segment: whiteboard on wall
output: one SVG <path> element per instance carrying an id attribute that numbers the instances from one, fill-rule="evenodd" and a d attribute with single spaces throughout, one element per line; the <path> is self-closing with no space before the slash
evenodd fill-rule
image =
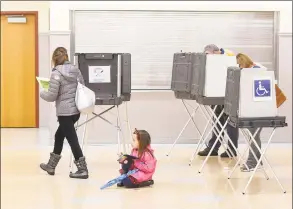
<path id="1" fill-rule="evenodd" d="M 205 45 L 213 43 L 220 47 L 227 48 L 237 53 L 241 52 L 247 54 L 252 57 L 254 61 L 261 63 L 270 70 L 274 69 L 274 12 L 192 12 L 158 11 L 74 11 L 72 24 L 74 41 L 73 45 L 76 53 L 131 53 L 132 57 L 132 89 L 170 89 L 171 81 L 173 54 L 182 50 L 186 52 L 202 51 Z"/>

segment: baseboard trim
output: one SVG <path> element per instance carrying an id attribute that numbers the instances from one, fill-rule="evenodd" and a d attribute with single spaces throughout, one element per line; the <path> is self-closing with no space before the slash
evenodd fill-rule
<path id="1" fill-rule="evenodd" d="M 94 144 L 89 144 L 85 146 L 88 147 L 94 147 L 99 146 L 103 147 L 108 146 L 117 146 L 117 144 L 111 143 L 92 143 Z M 178 147 L 196 147 L 197 145 L 198 144 L 193 144 L 187 143 L 189 144 L 177 144 L 176 143 L 175 148 Z M 157 147 L 170 147 L 173 145 L 168 143 L 165 144 L 157 143 L 153 143 L 152 146 Z M 292 145 L 292 143 L 286 142 L 273 142 L 270 144 L 284 146 L 284 145 L 289 146 L 287 145 Z M 247 144 L 243 142 L 239 142 L 239 146 L 242 147 L 242 146 L 246 147 L 247 145 Z M 67 141 L 64 141 L 64 145 L 65 147 L 69 147 L 69 145 Z M 48 146 L 54 146 L 53 141 L 50 141 L 50 145 L 45 145 Z M 268 144 L 266 143 L 262 143 L 266 145 Z"/>
<path id="2" fill-rule="evenodd" d="M 288 33 L 290 32 L 286 33 L 280 33 L 278 34 L 280 38 L 281 37 L 292 37 L 292 33 Z"/>
<path id="3" fill-rule="evenodd" d="M 116 142 L 113 142 L 113 139 L 109 139 L 109 141 L 101 142 L 96 142 L 95 140 L 87 139 L 88 143 L 88 145 L 92 146 L 101 145 L 107 145 L 116 144 Z M 188 140 L 186 139 L 182 139 L 180 143 L 179 141 L 175 146 L 186 145 L 195 145 L 198 143 L 199 139 Z M 153 144 L 170 145 L 170 147 L 173 143 L 173 141 L 170 142 L 170 140 L 152 140 L 154 141 Z M 270 143 L 275 144 L 291 143 L 292 145 L 292 142 L 288 140 L 279 140 L 277 141 L 273 141 Z M 246 144 L 245 139 L 243 138 L 239 138 L 239 144 Z M 261 143 L 265 144 L 267 143 L 267 139 L 265 139 L 261 141 L 263 142 Z"/>
<path id="4" fill-rule="evenodd" d="M 94 139 L 88 138 L 90 139 L 86 139 L 88 145 L 91 146 L 110 145 L 117 145 L 117 143 L 113 141 L 113 138 L 106 140 L 101 141 L 103 142 L 96 142 L 96 140 Z M 196 145 L 200 139 L 181 138 L 175 146 L 188 145 Z M 173 143 L 173 139 L 172 141 L 169 139 L 165 138 L 161 138 L 161 139 L 152 140 L 154 141 L 153 144 L 168 145 L 170 145 L 170 147 Z M 292 144 L 292 141 L 288 140 L 281 140 L 275 141 L 277 140 L 272 140 L 271 144 Z M 242 137 L 240 137 L 238 143 L 241 144 L 246 144 L 245 139 Z M 50 133 L 50 140 L 54 141 L 54 134 L 53 136 L 51 131 Z M 263 139 L 265 140 L 261 140 L 263 144 L 265 144 L 267 143 L 267 139 Z M 55 135 L 55 130 L 54 133 Z"/>
<path id="5" fill-rule="evenodd" d="M 49 36 L 51 34 L 48 32 L 41 32 L 40 31 L 39 36 Z"/>
<path id="6" fill-rule="evenodd" d="M 49 32 L 51 36 L 52 35 L 70 35 L 71 33 L 71 31 L 69 30 L 67 31 L 51 31 Z"/>

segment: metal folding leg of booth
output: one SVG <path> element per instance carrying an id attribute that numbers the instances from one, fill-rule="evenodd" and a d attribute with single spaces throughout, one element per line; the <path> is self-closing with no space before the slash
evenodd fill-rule
<path id="1" fill-rule="evenodd" d="M 205 159 L 200 168 L 198 172 L 201 173 L 211 154 L 216 145 L 219 141 L 223 145 L 221 146 L 227 145 L 226 149 L 225 149 L 229 157 L 237 161 L 237 156 L 239 157 L 239 161 L 243 161 L 241 162 L 248 168 L 245 162 L 242 158 L 238 150 L 233 143 L 231 139 L 227 133 L 226 129 L 228 122 L 228 117 L 226 120 L 224 124 L 222 125 L 220 121 L 221 116 L 224 114 L 224 108 L 221 112 L 218 117 L 216 115 L 214 111 L 215 110 L 212 110 L 210 106 L 205 105 L 201 105 L 201 107 L 205 109 L 206 113 L 208 114 L 210 118 L 215 118 L 214 120 L 210 120 L 212 125 L 212 129 L 216 129 L 216 133 L 215 131 L 217 137 L 214 143 Z M 193 155 L 190 162 L 191 164 L 194 159 L 196 154 L 197 154 L 198 150 L 196 150 L 196 151 Z M 228 142 L 226 145 L 226 142 L 223 136 L 222 137 L 223 132 L 227 137 Z M 229 146 L 229 142 L 233 149 L 236 153 L 234 155 L 234 153 Z M 203 140 L 203 144 L 205 144 L 207 137 Z M 219 126 L 221 130 L 218 129 L 217 125 Z M 212 131 L 210 130 L 209 134 Z M 209 135 L 208 133 L 207 136 Z"/>
<path id="2" fill-rule="evenodd" d="M 183 127 L 175 140 L 170 149 L 166 155 L 169 156 L 175 145 L 176 144 L 188 125 L 189 125 L 190 121 L 192 121 L 194 125 L 195 129 L 196 127 L 197 132 L 200 136 L 200 138 L 202 137 L 202 133 L 200 132 L 194 119 L 194 117 L 199 107 L 198 103 L 196 107 L 194 107 L 183 100 L 183 99 L 181 100 L 187 113 L 188 113 L 189 118 Z M 192 114 L 187 107 L 187 105 L 191 107 L 193 109 Z"/>
<path id="3" fill-rule="evenodd" d="M 273 130 L 270 135 L 266 146 L 265 147 L 263 151 L 261 151 L 261 150 L 257 143 L 256 144 L 255 136 L 259 130 L 259 127 L 253 135 L 251 133 L 248 129 L 241 128 L 240 130 L 245 138 L 248 145 L 248 148 L 246 148 L 244 154 L 246 153 L 249 148 L 253 154 L 253 155 L 257 162 L 256 166 L 253 170 L 249 179 L 242 193 L 245 194 L 247 189 L 256 173 L 256 171 L 260 168 L 262 161 L 266 163 L 271 171 L 273 175 L 283 192 L 286 193 L 286 191 L 281 183 L 278 178 L 275 172 L 265 155 L 266 152 L 270 144 L 276 129 L 276 127 L 274 127 Z M 259 159 L 257 159 L 256 155 L 252 149 L 251 147 L 252 143 L 254 143 L 256 147 L 261 154 Z M 229 174 L 228 179 L 230 179 L 232 175 L 236 168 L 237 164 L 236 164 Z M 267 180 L 269 179 L 269 178 L 264 169 L 262 169 Z M 245 132 L 246 130 L 246 134 Z"/>
<path id="4" fill-rule="evenodd" d="M 190 161 L 189 165 L 191 165 L 191 163 L 195 156 L 198 152 L 199 148 L 201 148 L 203 144 L 204 144 L 208 136 L 212 131 L 217 135 L 217 134 L 213 128 L 211 128 L 205 138 L 204 137 L 209 124 L 212 119 L 213 118 L 206 115 L 206 114 L 199 104 L 198 103 L 196 107 L 194 107 L 183 100 L 182 99 L 183 106 L 184 104 L 185 109 L 189 116 L 189 118 L 185 124 L 177 137 L 172 145 L 172 146 L 166 155 L 169 156 L 175 145 L 176 144 L 186 128 L 190 122 L 191 121 L 192 121 L 197 131 L 200 136 L 200 138 L 197 144 L 196 150 L 193 154 Z M 207 122 L 205 126 L 204 131 L 201 133 L 197 126 L 197 125 L 193 118 L 198 110 L 199 107 L 200 109 L 204 115 Z M 187 105 L 191 107 L 193 109 L 192 113 L 188 110 Z M 213 111 L 215 110 L 217 106 L 214 107 Z M 222 112 L 221 116 L 223 114 Z M 205 140 L 203 140 L 204 138 Z"/>
<path id="5" fill-rule="evenodd" d="M 208 108 L 212 109 L 209 106 L 207 107 L 203 105 L 199 105 L 200 108 L 203 113 L 205 118 L 207 121 L 205 128 L 201 137 L 198 143 L 195 151 L 192 155 L 190 161 L 190 166 L 203 145 L 206 145 L 206 142 L 211 132 L 213 132 L 217 137 L 219 132 L 216 126 L 217 122 L 215 123 L 212 122 L 213 118 L 213 116 L 207 112 L 207 108 Z M 222 138 L 220 141 L 223 147 L 224 146 L 226 145 L 225 142 L 224 138 L 221 136 L 220 136 Z M 208 132 L 207 131 L 208 125 L 211 124 L 212 126 Z M 221 112 L 216 118 L 218 117 L 219 119 L 223 114 L 223 112 Z M 217 105 L 213 108 L 212 112 L 214 112 L 217 107 Z M 230 158 L 232 157 L 229 152 L 228 153 L 228 154 Z M 225 148 L 228 149 L 229 149 L 229 147 Z"/>
<path id="6" fill-rule="evenodd" d="M 126 152 L 130 152 L 131 150 L 132 135 L 131 126 L 129 120 L 128 113 L 128 109 L 127 102 L 125 102 L 125 111 L 126 119 L 124 119 L 124 122 L 126 122 L 128 130 L 129 135 L 129 139 L 130 141 L 131 142 L 127 143 L 123 140 L 122 142 L 123 150 L 124 154 Z M 111 125 L 115 126 L 119 131 L 117 129 L 117 135 L 118 143 L 120 140 L 120 132 L 122 133 L 122 137 L 123 135 L 124 137 L 123 130 L 121 127 L 122 122 L 121 119 L 118 106 L 116 106 L 117 113 L 115 114 L 109 111 L 108 112 L 109 114 L 114 115 L 115 115 L 117 120 L 117 124 L 116 126 L 112 124 Z M 118 145 L 118 154 L 120 154 L 121 150 L 121 146 L 119 147 Z M 101 106 L 99 107 L 103 110 L 104 110 Z M 121 138 L 124 139 L 124 138 L 125 137 Z M 121 144 L 121 143 L 118 144 L 122 145 Z"/>
<path id="7" fill-rule="evenodd" d="M 211 123 L 212 117 L 208 117 L 205 112 L 199 104 L 200 109 L 202 112 L 204 116 L 206 121 L 207 121 L 204 129 L 202 135 L 201 135 L 199 140 L 197 144 L 195 152 L 193 153 L 190 159 L 189 165 L 191 166 L 192 162 L 197 154 L 198 154 L 199 151 L 206 142 L 206 141 L 208 137 L 212 131 L 217 135 L 217 134 L 213 128 L 209 129 L 211 130 L 207 132 L 208 125 Z M 216 105 L 213 110 L 214 112 L 217 107 Z"/>
<path id="8" fill-rule="evenodd" d="M 255 160 L 258 161 L 257 157 L 254 151 L 251 147 L 251 145 L 253 142 L 254 137 L 256 136 L 260 129 L 259 127 L 255 132 L 251 138 L 250 133 L 248 130 L 244 129 L 240 129 L 240 134 L 241 132 L 247 144 L 247 146 L 245 150 L 241 156 L 241 158 L 239 158 L 237 162 L 234 166 L 230 171 L 228 175 L 228 179 L 230 179 L 237 166 L 240 165 L 240 160 L 245 158 L 244 157 L 249 149 L 252 153 Z M 266 170 L 263 170 L 265 178 L 268 180 L 269 178 L 265 171 Z M 249 169 L 245 163 L 246 167 L 246 169 L 249 170 Z M 251 139 L 250 141 L 247 139 Z"/>
<path id="9" fill-rule="evenodd" d="M 111 125 L 117 129 L 117 142 L 118 150 L 117 155 L 120 155 L 122 149 L 124 153 L 129 152 L 130 144 L 131 143 L 126 144 L 122 128 L 121 127 L 121 120 L 120 116 L 119 107 L 118 105 L 114 105 L 104 110 L 100 113 L 99 114 L 95 113 L 92 113 L 94 116 L 89 119 L 89 115 L 87 113 L 85 121 L 80 124 L 78 122 L 76 126 L 76 131 L 77 129 L 83 126 L 83 131 L 82 136 L 80 140 L 80 142 L 82 150 L 84 150 L 84 146 L 86 145 L 86 140 L 87 127 L 88 123 L 96 118 L 99 118 Z M 110 110 L 111 110 L 116 107 L 117 115 L 116 114 L 117 121 L 116 125 L 112 123 L 101 115 L 107 113 L 111 113 Z M 125 122 L 127 123 L 128 130 L 130 135 L 129 138 L 130 139 L 132 138 L 131 129 L 131 127 L 128 116 L 128 111 L 127 102 L 125 102 L 126 118 Z M 73 168 L 73 163 L 74 159 L 72 154 L 71 156 L 70 161 L 70 168 L 71 172 Z M 121 133 L 122 135 L 122 140 L 121 142 L 120 135 Z"/>
<path id="10" fill-rule="evenodd" d="M 215 106 L 213 110 L 212 111 L 210 106 L 201 105 L 197 104 L 196 108 L 186 102 L 183 99 L 181 100 L 185 108 L 185 109 L 189 116 L 189 118 L 180 132 L 166 156 L 169 156 L 172 150 L 184 131 L 189 123 L 192 121 L 197 131 L 200 136 L 200 139 L 197 144 L 196 150 L 191 157 L 189 165 L 191 165 L 191 164 L 199 150 L 206 141 L 208 137 L 211 132 L 215 133 L 216 137 L 220 131 L 219 131 L 217 127 L 216 128 L 217 123 L 220 123 L 219 118 L 223 115 L 224 111 L 222 111 L 220 115 L 218 117 L 214 114 L 214 112 L 217 107 L 217 105 Z M 196 113 L 198 110 L 199 107 L 200 109 L 204 115 L 207 122 L 204 129 L 203 133 L 201 133 L 196 123 L 193 118 Z M 225 148 L 231 152 L 227 152 L 230 158 L 235 158 L 235 157 L 224 139 L 224 138 L 221 134 L 219 138 L 219 139 L 222 138 L 220 141 L 223 146 L 228 146 Z M 206 134 L 208 126 L 211 123 L 212 126 L 208 133 Z M 187 105 L 188 105 L 193 109 L 192 114 L 187 107 Z M 228 139 L 235 150 L 235 147 L 233 143 L 231 143 L 231 141 L 228 137 Z M 212 122 L 213 117 L 216 117 L 216 121 Z M 212 113 L 209 113 L 209 109 L 210 109 Z M 232 155 L 229 154 L 232 153 Z M 208 155 L 207 158 L 209 157 Z"/>

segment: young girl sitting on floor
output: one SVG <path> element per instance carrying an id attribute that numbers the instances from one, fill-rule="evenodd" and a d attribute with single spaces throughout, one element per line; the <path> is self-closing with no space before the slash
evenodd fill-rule
<path id="1" fill-rule="evenodd" d="M 155 171 L 157 161 L 153 154 L 154 152 L 150 145 L 151 143 L 151 138 L 148 132 L 144 130 L 139 130 L 135 129 L 133 139 L 133 145 L 132 143 L 133 148 L 131 154 L 132 155 L 124 155 L 125 157 L 121 160 L 120 158 L 119 163 L 122 164 L 122 169 L 120 169 L 120 174 L 126 173 L 130 170 L 138 169 L 137 173 L 132 174 L 122 181 L 121 183 L 117 184 L 118 187 L 135 188 L 149 186 L 154 184 L 152 177 Z"/>

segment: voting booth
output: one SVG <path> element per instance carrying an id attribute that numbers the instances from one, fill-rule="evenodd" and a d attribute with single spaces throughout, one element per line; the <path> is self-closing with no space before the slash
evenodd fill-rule
<path id="1" fill-rule="evenodd" d="M 223 55 L 213 54 L 206 55 L 205 53 L 182 53 L 175 53 L 173 59 L 171 90 L 174 91 L 175 97 L 182 100 L 182 102 L 189 116 L 189 120 L 185 124 L 175 141 L 169 153 L 177 142 L 190 121 L 192 121 L 197 131 L 200 135 L 200 139 L 198 143 L 197 147 L 190 160 L 190 165 L 202 145 L 206 143 L 211 132 L 214 132 L 217 136 L 220 131 L 216 126 L 224 127 L 219 121 L 219 119 L 224 113 L 224 109 L 219 116 L 214 115 L 214 111 L 218 105 L 223 106 L 224 102 L 226 84 L 227 70 L 228 66 L 237 66 L 236 57 Z M 198 109 L 201 110 L 207 122 L 202 134 L 199 130 L 193 118 Z M 192 114 L 188 109 L 186 100 L 196 100 L 198 105 L 195 108 L 190 105 L 193 110 Z M 227 144 L 223 136 L 219 135 L 220 141 L 223 145 Z M 229 152 L 230 157 L 234 157 L 233 152 Z M 209 124 L 213 126 L 209 130 L 208 127 Z M 206 162 L 204 161 L 203 165 L 200 169 L 199 173 Z M 211 153 L 210 152 L 206 159 L 208 159 Z M 234 147 L 233 143 L 230 144 Z M 225 130 L 224 132 L 228 136 Z M 229 150 L 228 145 L 227 148 Z"/>
<path id="2" fill-rule="evenodd" d="M 196 100 L 199 104 L 208 105 L 223 105 L 225 93 L 226 81 L 227 68 L 230 66 L 237 66 L 236 56 L 216 55 L 207 55 L 203 53 L 175 53 L 173 59 L 172 79 L 171 84 L 171 90 L 174 91 L 175 97 L 179 99 L 190 100 Z"/>
<path id="3" fill-rule="evenodd" d="M 195 89 L 195 86 L 193 85 L 194 81 L 194 76 L 193 74 L 196 67 L 195 65 L 196 53 L 175 53 L 173 57 L 172 79 L 171 82 L 171 90 L 175 92 L 175 97 L 179 99 L 191 100 L 195 100 L 195 95 L 191 93 L 191 88 Z"/>
<path id="4" fill-rule="evenodd" d="M 228 67 L 224 109 L 226 114 L 229 118 L 228 123 L 235 127 L 238 127 L 245 138 L 248 145 L 245 151 L 246 153 L 250 149 L 258 163 L 257 164 L 243 192 L 244 195 L 257 169 L 261 166 L 261 162 L 266 163 L 269 167 L 284 193 L 286 192 L 277 177 L 272 167 L 269 163 L 265 155 L 267 149 L 271 141 L 276 129 L 287 126 L 286 119 L 287 118 L 278 116 L 277 111 L 275 84 L 275 78 L 274 71 L 268 71 L 263 68 L 255 68 L 241 69 L 237 67 Z M 267 145 L 262 152 L 254 138 L 260 128 L 272 128 L 273 130 L 267 142 Z M 257 159 L 255 154 L 251 148 L 252 143 L 254 143 L 261 154 L 261 158 Z M 240 160 L 239 158 L 237 165 L 235 165 L 228 178 L 230 178 Z M 252 128 L 256 129 L 256 133 L 251 133 L 248 128 Z M 268 177 L 265 171 L 264 172 L 267 179 Z"/>
<path id="5" fill-rule="evenodd" d="M 196 67 L 204 67 L 202 66 L 196 66 L 196 59 L 200 59 L 199 58 L 196 53 L 186 53 L 180 52 L 182 53 L 175 53 L 173 57 L 172 77 L 171 80 L 171 89 L 174 93 L 176 98 L 181 100 L 189 116 L 189 118 L 180 132 L 167 154 L 168 157 L 179 139 L 190 122 L 192 121 L 197 132 L 201 137 L 202 135 L 195 122 L 193 118 L 195 114 L 199 107 L 197 105 L 195 109 L 192 105 L 190 105 L 184 100 L 196 100 L 196 95 L 192 93 L 194 93 L 197 88 L 198 87 L 194 85 L 195 83 L 196 76 L 194 75 Z M 187 107 L 188 104 L 192 108 L 194 108 L 192 114 Z M 205 61 L 205 56 L 202 56 L 202 60 Z"/>
<path id="6" fill-rule="evenodd" d="M 93 53 L 78 53 L 74 55 L 78 58 L 77 59 L 79 68 L 84 78 L 86 86 L 95 92 L 96 96 L 96 105 L 120 105 L 124 101 L 130 101 L 131 93 L 131 54 Z"/>
<path id="7" fill-rule="evenodd" d="M 93 117 L 89 119 L 87 114 L 86 117 L 85 122 L 77 125 L 77 128 L 84 126 L 82 141 L 82 145 L 84 145 L 84 140 L 86 132 L 86 125 L 95 118 L 99 118 L 117 129 L 118 151 L 119 155 L 121 152 L 121 144 L 123 147 L 123 152 L 126 153 L 126 146 L 121 127 L 121 122 L 119 110 L 119 106 L 124 102 L 130 101 L 131 97 L 131 54 L 127 53 L 75 53 L 75 64 L 78 65 L 85 82 L 85 86 L 95 92 L 96 98 L 96 106 L 111 106 L 98 114 L 93 112 Z M 108 112 L 116 107 L 116 112 L 117 124 L 113 124 L 102 115 Z M 126 106 L 126 114 L 129 134 L 131 134 L 131 129 L 128 118 L 127 103 Z M 120 131 L 122 134 L 122 143 L 120 140 Z"/>

